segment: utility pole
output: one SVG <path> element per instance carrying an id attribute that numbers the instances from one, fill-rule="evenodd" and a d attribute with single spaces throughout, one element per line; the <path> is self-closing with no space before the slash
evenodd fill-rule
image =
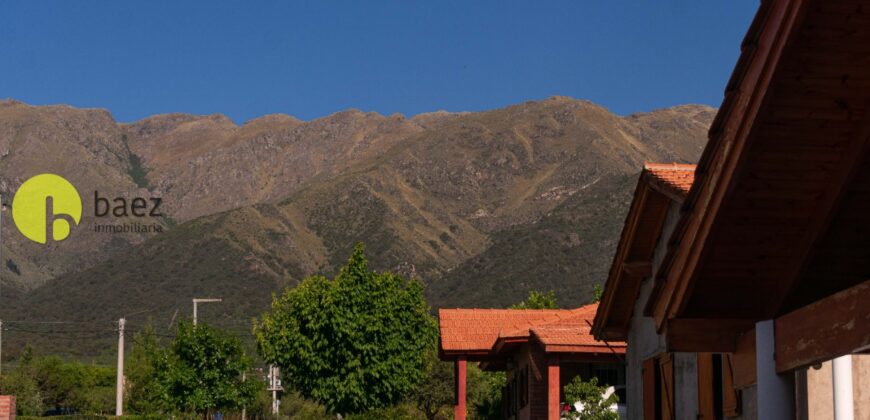
<path id="1" fill-rule="evenodd" d="M 120 318 L 118 322 L 119 328 L 117 369 L 116 388 L 116 407 L 115 416 L 123 416 L 123 398 L 124 376 L 124 340 L 125 318 Z"/>
<path id="2" fill-rule="evenodd" d="M 241 420 L 246 420 L 246 407 L 247 406 L 243 405 L 241 415 Z M 243 383 L 246 382 L 246 372 L 243 372 L 242 375 L 242 381 Z"/>
<path id="3" fill-rule="evenodd" d="M 221 302 L 222 302 L 222 298 L 192 298 L 193 306 L 193 325 L 197 325 L 197 309 L 198 303 Z"/>
<path id="4" fill-rule="evenodd" d="M 279 414 L 280 401 L 277 397 L 277 393 L 283 390 L 279 376 L 280 374 L 279 368 L 273 364 L 269 364 L 269 372 L 268 376 L 269 380 L 269 385 L 268 390 L 272 392 L 272 414 L 276 416 Z"/>

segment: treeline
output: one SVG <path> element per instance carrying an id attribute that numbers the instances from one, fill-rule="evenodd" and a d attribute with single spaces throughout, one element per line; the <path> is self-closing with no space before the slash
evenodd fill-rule
<path id="1" fill-rule="evenodd" d="M 280 366 L 284 389 L 280 407 L 280 416 L 296 419 L 334 419 L 338 414 L 347 419 L 451 419 L 454 399 L 453 364 L 437 360 L 437 324 L 423 296 L 421 283 L 389 273 L 371 272 L 360 244 L 334 279 L 314 275 L 274 299 L 270 310 L 252 324 L 259 359 Z M 255 369 L 239 338 L 207 325 L 181 322 L 172 338 L 165 341 L 150 326 L 133 335 L 126 360 L 124 413 L 157 418 L 209 418 L 220 413 L 227 418 L 237 418 L 243 409 L 250 419 L 271 417 L 271 398 L 262 369 Z M 0 393 L 16 395 L 18 415 L 27 416 L 54 414 L 107 415 L 115 413 L 115 368 L 63 360 L 55 356 L 34 357 L 28 348 L 14 370 L 0 377 Z M 489 373 L 469 365 L 468 388 L 469 419 L 500 419 L 502 390 L 506 382 L 503 372 Z M 529 299 L 514 306 L 519 309 L 556 308 L 554 294 L 531 293 Z"/>
<path id="2" fill-rule="evenodd" d="M 66 414 L 72 411 L 100 414 L 114 412 L 115 400 L 115 368 L 85 364 L 80 362 L 64 360 L 57 356 L 34 357 L 32 348 L 26 347 L 15 369 L 0 376 L 0 394 L 16 396 L 17 414 L 35 416 L 46 414 Z"/>

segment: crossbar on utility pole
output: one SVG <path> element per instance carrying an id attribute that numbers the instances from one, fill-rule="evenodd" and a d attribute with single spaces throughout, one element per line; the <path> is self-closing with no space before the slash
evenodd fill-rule
<path id="1" fill-rule="evenodd" d="M 280 402 L 277 395 L 278 391 L 283 391 L 283 388 L 281 384 L 279 367 L 274 364 L 269 364 L 269 384 L 268 391 L 272 391 L 272 414 L 276 416 L 279 414 Z"/>
<path id="2" fill-rule="evenodd" d="M 123 416 L 123 398 L 124 376 L 124 340 L 125 318 L 120 318 L 118 322 L 118 329 L 119 333 L 118 344 L 117 374 L 116 381 L 116 407 L 115 416 Z"/>
<path id="3" fill-rule="evenodd" d="M 192 298 L 193 306 L 193 325 L 197 325 L 197 307 L 198 303 L 221 302 L 222 302 L 222 298 Z"/>

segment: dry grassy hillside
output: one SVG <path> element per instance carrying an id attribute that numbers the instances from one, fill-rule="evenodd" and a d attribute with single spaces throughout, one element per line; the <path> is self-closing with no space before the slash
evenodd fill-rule
<path id="1" fill-rule="evenodd" d="M 457 114 L 435 113 L 410 118 L 349 111 L 305 123 L 286 116 L 266 116 L 239 126 L 220 116 L 163 115 L 126 125 L 108 124 L 112 136 L 117 136 L 139 163 L 148 190 L 162 195 L 177 226 L 138 245 L 112 247 L 110 257 L 77 271 L 69 271 L 32 290 L 24 291 L 14 310 L 30 319 L 112 320 L 130 311 L 146 309 L 157 325 L 164 325 L 179 311 L 186 315 L 193 295 L 219 295 L 226 303 L 208 309 L 214 322 L 237 327 L 264 310 L 271 294 L 312 274 L 334 274 L 357 241 L 366 242 L 371 265 L 423 279 L 433 306 L 501 306 L 517 301 L 531 289 L 556 290 L 564 305 L 583 304 L 591 295 L 592 285 L 603 281 L 642 161 L 694 162 L 700 154 L 714 110 L 703 106 L 685 106 L 622 117 L 587 101 L 556 97 L 486 112 Z M 133 182 L 128 158 L 115 166 Z M 47 303 L 61 296 L 63 305 Z"/>

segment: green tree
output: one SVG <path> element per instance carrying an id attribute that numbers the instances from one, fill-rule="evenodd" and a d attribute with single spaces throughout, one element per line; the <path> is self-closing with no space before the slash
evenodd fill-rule
<path id="1" fill-rule="evenodd" d="M 510 306 L 510 309 L 558 309 L 554 291 L 550 291 L 545 293 L 532 290 L 526 300 L 514 305 Z"/>
<path id="2" fill-rule="evenodd" d="M 603 290 L 601 285 L 600 283 L 596 283 L 593 287 L 593 303 L 600 302 L 601 298 L 603 294 Z"/>
<path id="3" fill-rule="evenodd" d="M 36 416 L 41 415 L 44 411 L 42 396 L 36 378 L 32 349 L 29 345 L 24 348 L 21 358 L 19 358 L 17 367 L 11 372 L 0 376 L 0 395 L 12 395 L 16 396 L 16 413 L 21 416 Z"/>
<path id="4" fill-rule="evenodd" d="M 142 414 L 156 413 L 160 411 L 160 404 L 159 385 L 156 381 L 155 370 L 161 355 L 161 347 L 153 325 L 149 324 L 142 331 L 135 333 L 132 337 L 132 346 L 125 373 L 127 390 L 126 395 L 127 412 Z"/>
<path id="5" fill-rule="evenodd" d="M 282 394 L 280 406 L 280 413 L 285 417 L 295 420 L 331 420 L 335 419 L 335 415 L 329 415 L 326 407 L 316 402 L 305 399 L 298 391 L 291 390 Z"/>
<path id="6" fill-rule="evenodd" d="M 358 413 L 393 405 L 405 399 L 423 379 L 427 354 L 434 345 L 437 335 L 437 326 L 423 297 L 421 283 L 389 273 L 377 273 L 369 270 L 363 246 L 359 244 L 339 274 L 331 280 L 321 276 L 309 277 L 294 289 L 285 291 L 280 298 L 273 298 L 272 309 L 253 325 L 259 352 L 266 361 L 278 364 L 288 382 L 304 396 L 325 405 L 330 411 L 345 414 Z"/>
<path id="7" fill-rule="evenodd" d="M 503 397 L 502 390 L 507 386 L 507 378 L 506 373 L 501 371 L 491 372 L 483 371 L 475 366 L 469 365 L 468 374 L 469 390 L 469 394 L 468 398 L 469 406 L 473 407 L 474 418 L 485 420 L 498 420 L 502 418 L 502 405 Z"/>
<path id="8" fill-rule="evenodd" d="M 57 356 L 49 356 L 40 358 L 34 360 L 35 377 L 47 408 L 62 409 L 71 409 L 84 414 L 97 414 L 111 412 L 114 408 L 114 400 L 115 372 L 114 368 L 102 366 L 88 365 L 76 361 L 67 362 Z"/>
<path id="9" fill-rule="evenodd" d="M 437 351 L 433 349 L 429 354 L 426 369 L 425 378 L 413 395 L 413 401 L 417 409 L 424 416 L 429 420 L 434 420 L 448 413 L 454 402 L 453 363 L 440 361 L 437 356 Z"/>
<path id="10" fill-rule="evenodd" d="M 619 420 L 618 412 L 612 411 L 610 407 L 618 402 L 618 396 L 614 393 L 607 398 L 603 397 L 607 387 L 598 385 L 597 378 L 593 377 L 588 381 L 583 381 L 580 376 L 575 376 L 572 381 L 564 386 L 564 392 L 566 400 L 572 403 L 579 402 L 582 404 L 582 410 L 572 413 L 570 418 L 586 420 Z"/>
<path id="11" fill-rule="evenodd" d="M 110 367 L 91 365 L 73 361 L 66 361 L 57 356 L 33 358 L 32 349 L 28 346 L 24 350 L 15 370 L 3 376 L 0 382 L 0 394 L 8 393 L 17 396 L 17 412 L 22 415 L 40 415 L 47 409 L 66 409 L 85 414 L 102 414 L 114 410 L 114 396 L 115 370 Z"/>
<path id="12" fill-rule="evenodd" d="M 239 409 L 245 405 L 253 402 L 260 385 L 257 380 L 243 381 L 243 375 L 251 365 L 251 361 L 245 354 L 239 340 L 218 330 L 203 324 L 195 325 L 183 322 L 178 325 L 177 335 L 167 348 L 162 351 L 154 366 L 155 386 L 162 405 L 166 411 L 173 412 L 207 414 L 214 411 Z"/>

